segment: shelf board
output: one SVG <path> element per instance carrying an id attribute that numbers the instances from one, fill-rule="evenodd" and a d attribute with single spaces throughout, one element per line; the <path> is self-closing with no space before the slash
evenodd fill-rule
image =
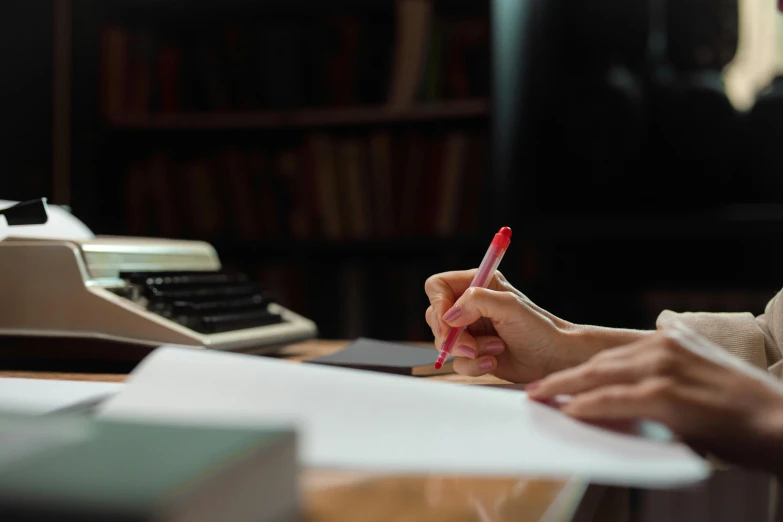
<path id="1" fill-rule="evenodd" d="M 371 256 L 376 255 L 384 257 L 434 255 L 460 253 L 483 253 L 489 243 L 488 239 L 454 238 L 404 238 L 402 239 L 358 240 L 342 240 L 336 241 L 320 240 L 298 241 L 289 239 L 271 240 L 265 239 L 254 241 L 232 240 L 220 240 L 210 241 L 220 257 L 243 257 L 247 255 L 262 258 L 266 255 L 275 256 L 300 255 L 308 257 L 339 256 Z"/>
<path id="2" fill-rule="evenodd" d="M 197 131 L 256 129 L 302 128 L 348 126 L 356 126 L 376 124 L 484 118 L 488 116 L 490 111 L 490 100 L 481 98 L 427 103 L 401 108 L 386 106 L 376 106 L 311 109 L 284 111 L 218 112 L 183 114 L 137 115 L 127 115 L 112 117 L 107 123 L 112 130 L 132 131 L 168 131 L 191 130 Z"/>
<path id="3" fill-rule="evenodd" d="M 673 213 L 639 214 L 619 212 L 615 214 L 575 213 L 540 214 L 526 222 L 520 221 L 513 226 L 516 238 L 542 245 L 557 245 L 591 242 L 658 242 L 675 241 L 679 242 L 767 240 L 783 233 L 783 207 L 755 205 L 751 207 L 728 207 L 710 212 L 701 212 L 686 214 Z M 249 240 L 229 239 L 205 239 L 214 246 L 221 257 L 239 258 L 250 257 L 262 259 L 266 256 L 280 257 L 295 256 L 304 258 L 357 257 L 415 258 L 420 256 L 461 255 L 479 255 L 485 253 L 492 235 L 486 237 L 456 238 L 433 237 L 425 238 L 350 239 L 338 240 L 317 239 L 301 241 L 288 238 Z"/>

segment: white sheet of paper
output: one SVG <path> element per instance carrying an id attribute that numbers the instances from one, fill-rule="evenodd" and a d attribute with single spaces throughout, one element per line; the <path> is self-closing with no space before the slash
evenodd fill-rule
<path id="1" fill-rule="evenodd" d="M 40 414 L 46 413 L 105 395 L 117 393 L 125 387 L 123 383 L 76 381 L 40 379 L 13 378 L 0 378 L 0 411 Z"/>
<path id="2" fill-rule="evenodd" d="M 47 204 L 48 222 L 42 225 L 26 225 L 9 227 L 4 217 L 0 216 L 0 240 L 10 237 L 18 237 L 48 239 L 66 239 L 81 240 L 94 238 L 94 234 L 84 223 L 63 208 L 55 205 Z M 16 201 L 0 200 L 0 209 L 9 207 L 17 203 Z"/>
<path id="3" fill-rule="evenodd" d="M 299 431 L 302 462 L 309 466 L 375 472 L 414 473 L 450 473 L 503 476 L 581 477 L 595 483 L 663 487 L 694 483 L 709 476 L 708 464 L 681 444 L 625 435 L 579 423 L 550 408 L 529 400 L 521 391 L 435 382 L 409 377 L 311 365 L 239 354 L 204 351 L 164 346 L 148 356 L 130 376 L 125 390 L 102 405 L 97 415 L 117 419 L 144 419 L 187 422 L 294 425 Z"/>

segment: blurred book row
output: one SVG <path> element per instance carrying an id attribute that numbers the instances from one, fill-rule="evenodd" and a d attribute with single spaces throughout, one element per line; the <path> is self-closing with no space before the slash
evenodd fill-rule
<path id="1" fill-rule="evenodd" d="M 476 232 L 481 214 L 481 194 L 487 159 L 486 138 L 483 134 L 451 131 L 444 134 L 428 135 L 415 131 L 395 133 L 380 131 L 367 136 L 314 133 L 305 135 L 299 143 L 275 150 L 228 147 L 185 158 L 162 152 L 128 164 L 125 173 L 126 234 L 168 237 L 227 238 L 243 241 L 267 239 L 324 240 L 358 240 L 403 237 L 469 237 Z"/>
<path id="2" fill-rule="evenodd" d="M 443 14 L 433 11 L 432 3 L 425 0 L 402 0 L 395 5 L 396 12 L 363 14 L 352 13 L 294 18 L 269 18 L 261 22 L 207 30 L 159 27 L 130 27 L 108 24 L 102 28 L 100 38 L 100 89 L 103 114 L 110 119 L 122 116 L 212 111 L 238 111 L 375 104 L 403 106 L 425 101 L 488 96 L 489 24 L 486 14 Z"/>
<path id="3" fill-rule="evenodd" d="M 424 317 L 428 304 L 423 282 L 437 270 L 437 264 L 422 263 L 420 259 L 406 260 L 397 258 L 391 261 L 376 257 L 341 261 L 337 263 L 329 260 L 319 263 L 276 262 L 272 259 L 252 273 L 264 284 L 265 290 L 281 304 L 314 320 L 319 327 L 319 339 L 345 339 L 365 335 L 388 339 L 404 339 L 414 342 L 432 342 L 433 335 Z M 384 263 L 388 263 L 390 269 L 384 269 Z"/>

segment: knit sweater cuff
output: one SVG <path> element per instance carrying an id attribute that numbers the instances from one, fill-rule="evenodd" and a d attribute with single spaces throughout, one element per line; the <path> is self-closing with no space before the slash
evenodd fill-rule
<path id="1" fill-rule="evenodd" d="M 734 355 L 759 368 L 767 369 L 769 365 L 766 357 L 764 336 L 752 313 L 713 313 L 695 312 L 677 313 L 666 309 L 659 316 L 656 323 L 659 328 L 671 321 L 679 320 L 686 326 Z"/>

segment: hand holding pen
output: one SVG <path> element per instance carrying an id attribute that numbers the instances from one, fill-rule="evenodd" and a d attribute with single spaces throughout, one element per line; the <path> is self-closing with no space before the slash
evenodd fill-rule
<path id="1" fill-rule="evenodd" d="M 472 288 L 486 288 L 489 284 L 509 245 L 512 233 L 510 228 L 503 226 L 495 236 L 490 246 L 472 280 L 470 286 Z M 435 369 L 440 369 L 445 361 L 451 354 L 457 341 L 468 325 L 451 327 L 440 349 L 440 353 L 435 365 Z M 460 315 L 460 308 L 453 307 L 443 317 L 444 322 L 455 319 Z"/>
<path id="2" fill-rule="evenodd" d="M 440 273 L 432 276 L 426 281 L 425 288 L 430 304 L 426 312 L 426 319 L 435 337 L 435 349 L 441 350 L 449 334 L 455 328 L 461 333 L 454 342 L 449 343 L 454 360 L 453 369 L 461 375 L 474 376 L 489 374 L 511 382 L 525 383 L 537 380 L 553 372 L 580 364 L 609 344 L 616 345 L 629 341 L 634 333 L 612 329 L 612 335 L 602 335 L 597 327 L 582 327 L 559 318 L 538 306 L 514 286 L 498 271 L 494 272 L 485 286 L 472 286 L 479 269 Z"/>

